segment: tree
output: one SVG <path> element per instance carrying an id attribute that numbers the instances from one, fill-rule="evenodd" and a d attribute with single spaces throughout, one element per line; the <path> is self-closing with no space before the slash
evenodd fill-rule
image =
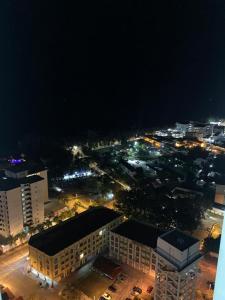
<path id="1" fill-rule="evenodd" d="M 11 235 L 7 237 L 5 237 L 1 235 L 0 236 L 0 244 L 5 245 L 12 245 L 13 243 L 13 237 Z"/>
<path id="2" fill-rule="evenodd" d="M 29 227 L 29 234 L 32 235 L 36 233 L 37 232 L 37 228 L 33 226 Z"/>
<path id="3" fill-rule="evenodd" d="M 52 222 L 51 221 L 47 219 L 44 223 L 44 227 L 45 225 L 48 229 L 52 224 Z"/>
<path id="4" fill-rule="evenodd" d="M 176 198 L 168 198 L 166 190 L 154 190 L 149 184 L 129 191 L 121 191 L 117 193 L 115 198 L 117 199 L 116 206 L 118 209 L 128 217 L 135 217 L 133 218 L 144 220 L 153 225 L 163 229 L 170 229 L 177 227 L 183 230 L 193 231 L 197 228 L 201 221 L 207 208 L 209 208 L 211 202 L 211 198 L 207 199 L 196 193 L 196 197 Z"/>

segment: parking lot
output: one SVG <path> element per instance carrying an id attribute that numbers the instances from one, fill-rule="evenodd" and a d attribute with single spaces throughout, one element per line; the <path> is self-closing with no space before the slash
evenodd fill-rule
<path id="1" fill-rule="evenodd" d="M 151 295 L 147 291 L 148 287 L 154 286 L 154 277 L 147 275 L 143 274 L 143 273 L 133 269 L 126 265 L 122 265 L 123 280 L 112 280 L 105 276 L 95 271 L 93 271 L 90 265 L 82 268 L 77 272 L 72 275 L 67 281 L 77 289 L 81 290 L 84 293 L 90 298 L 98 300 L 104 293 L 110 294 L 112 300 L 125 300 L 126 298 L 133 299 L 135 296 L 141 299 L 150 299 Z M 142 292 L 141 294 L 135 293 L 131 293 L 134 286 L 141 288 Z M 112 285 L 117 289 L 113 292 L 107 288 Z"/>

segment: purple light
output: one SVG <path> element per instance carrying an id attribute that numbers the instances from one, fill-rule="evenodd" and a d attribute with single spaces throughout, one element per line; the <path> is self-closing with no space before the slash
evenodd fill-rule
<path id="1" fill-rule="evenodd" d="M 12 164 L 19 164 L 25 161 L 22 159 L 9 159 L 8 161 Z"/>

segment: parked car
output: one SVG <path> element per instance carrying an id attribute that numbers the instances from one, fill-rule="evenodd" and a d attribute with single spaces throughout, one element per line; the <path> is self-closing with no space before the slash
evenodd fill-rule
<path id="1" fill-rule="evenodd" d="M 126 280 L 127 278 L 128 277 L 124 274 L 122 273 L 119 275 L 119 279 L 122 281 Z"/>
<path id="2" fill-rule="evenodd" d="M 134 286 L 133 289 L 133 291 L 138 293 L 141 294 L 142 293 L 142 289 L 136 286 Z"/>
<path id="3" fill-rule="evenodd" d="M 152 285 L 151 287 L 150 285 L 147 289 L 147 291 L 150 295 L 153 289 Z"/>
<path id="4" fill-rule="evenodd" d="M 111 295 L 109 293 L 105 293 L 99 298 L 102 300 L 111 300 Z"/>
<path id="5" fill-rule="evenodd" d="M 115 292 L 117 291 L 116 287 L 114 285 L 110 285 L 108 288 L 110 291 Z"/>

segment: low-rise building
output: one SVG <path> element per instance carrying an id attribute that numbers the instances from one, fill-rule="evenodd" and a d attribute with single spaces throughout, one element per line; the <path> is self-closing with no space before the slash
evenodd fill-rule
<path id="1" fill-rule="evenodd" d="M 109 255 L 118 261 L 125 263 L 138 270 L 148 273 L 155 270 L 156 256 L 153 250 L 156 247 L 158 238 L 162 232 L 156 228 L 151 226 L 144 223 L 139 222 L 135 220 L 129 220 L 124 222 L 112 231 L 110 232 L 109 249 Z"/>
<path id="2" fill-rule="evenodd" d="M 31 270 L 39 276 L 44 278 L 51 283 L 59 281 L 84 264 L 92 258 L 107 249 L 109 244 L 109 232 L 123 221 L 123 216 L 117 212 L 104 207 L 95 207 L 84 212 L 38 234 L 31 237 L 29 243 L 29 254 Z"/>

